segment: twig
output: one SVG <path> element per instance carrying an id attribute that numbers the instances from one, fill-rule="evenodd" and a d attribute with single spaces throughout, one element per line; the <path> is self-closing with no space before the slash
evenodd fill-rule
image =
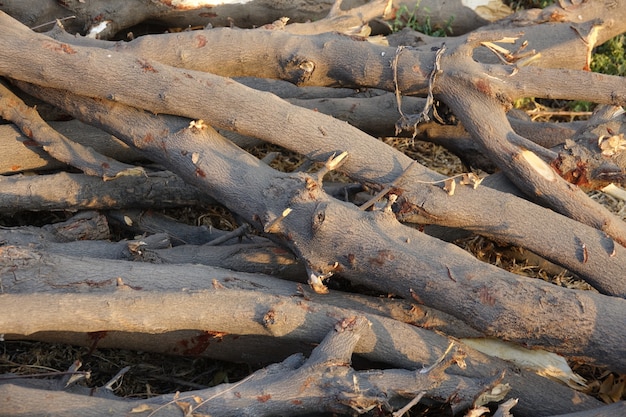
<path id="1" fill-rule="evenodd" d="M 235 238 L 244 236 L 248 233 L 250 228 L 248 224 L 243 224 L 236 229 L 225 234 L 204 244 L 204 246 L 216 246 L 229 240 Z"/>
<path id="2" fill-rule="evenodd" d="M 516 398 L 512 398 L 503 403 L 499 405 L 494 417 L 512 417 L 512 415 L 509 411 L 518 403 L 518 399 Z"/>
<path id="3" fill-rule="evenodd" d="M 215 394 L 201 402 L 195 407 L 191 411 L 197 410 L 200 407 L 205 404 L 209 401 L 226 393 L 246 382 L 251 379 L 261 371 L 254 373 L 245 378 L 220 392 Z M 171 400 L 152 411 L 147 417 L 151 417 L 153 416 L 162 409 L 180 400 L 189 399 L 194 399 L 194 396 L 189 396 L 187 397 L 175 398 Z M 266 370 L 262 372 L 267 372 Z"/>
<path id="4" fill-rule="evenodd" d="M 463 178 L 460 183 L 463 185 L 472 184 L 475 190 L 482 181 L 476 174 L 469 172 L 471 173 L 462 173 L 439 180 L 431 181 L 424 181 L 414 180 L 414 183 L 425 184 L 437 184 L 444 183 L 444 190 L 449 184 L 455 187 L 452 184 L 456 178 Z M 361 210 L 366 210 L 383 197 L 397 185 L 399 181 L 409 170 L 415 163 L 414 161 L 399 177 L 391 184 L 386 186 L 373 197 L 358 208 Z M 453 195 L 453 191 L 448 193 Z"/>
<path id="5" fill-rule="evenodd" d="M 392 417 L 400 417 L 402 416 L 421 400 L 426 393 L 426 391 L 422 391 L 414 398 L 402 408 L 401 409 L 397 411 L 392 413 Z"/>
<path id="6" fill-rule="evenodd" d="M 122 378 L 124 374 L 128 372 L 131 368 L 130 366 L 127 366 L 123 368 L 113 377 L 103 386 L 103 388 L 108 390 L 113 391 L 112 387 L 118 380 Z"/>
<path id="7" fill-rule="evenodd" d="M 425 374 L 430 372 L 431 371 L 439 364 L 444 360 L 447 355 L 452 349 L 454 345 L 454 342 L 450 342 L 449 346 L 448 347 L 444 353 L 431 365 L 427 367 L 422 368 L 419 372 L 421 374 Z"/>
<path id="8" fill-rule="evenodd" d="M 321 182 L 326 173 L 330 172 L 335 170 L 343 164 L 348 156 L 348 152 L 345 151 L 337 156 L 334 152 L 325 163 L 324 165 L 316 174 L 318 178 L 318 182 Z"/>
<path id="9" fill-rule="evenodd" d="M 406 169 L 390 184 L 385 187 L 380 191 L 373 197 L 365 203 L 358 208 L 363 211 L 366 210 L 378 201 L 383 197 L 396 186 L 403 177 L 416 165 L 416 161 L 412 161 Z"/>
<path id="10" fill-rule="evenodd" d="M 292 209 L 290 208 L 286 208 L 281 214 L 281 215 L 277 217 L 264 227 L 264 232 L 269 233 L 271 233 L 276 232 L 276 228 L 279 223 L 291 213 Z"/>
<path id="11" fill-rule="evenodd" d="M 57 372 L 47 372 L 32 374 L 24 375 L 20 375 L 4 374 L 0 375 L 0 381 L 13 380 L 11 379 L 33 378 L 37 378 L 53 376 L 52 377 L 58 376 L 69 375 L 82 375 L 86 377 L 90 375 L 90 371 L 59 371 Z"/>
<path id="12" fill-rule="evenodd" d="M 75 360 L 64 375 L 61 380 L 61 385 L 66 388 L 84 378 L 90 378 L 90 372 L 78 372 L 78 370 L 82 366 L 82 362 L 79 360 Z"/>
<path id="13" fill-rule="evenodd" d="M 59 22 L 60 22 L 71 19 L 75 19 L 77 17 L 74 15 L 66 17 L 53 20 L 55 21 L 51 21 L 32 27 L 31 30 L 35 30 L 43 27 L 48 25 L 55 24 Z"/>

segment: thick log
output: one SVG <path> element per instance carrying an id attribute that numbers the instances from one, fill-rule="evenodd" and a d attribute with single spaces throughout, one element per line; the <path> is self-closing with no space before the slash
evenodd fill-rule
<path id="1" fill-rule="evenodd" d="M 461 331 L 454 321 L 446 323 L 445 316 L 431 320 L 430 312 L 424 315 L 419 306 L 413 311 L 406 301 L 382 300 L 368 300 L 362 296 L 347 296 L 341 293 L 321 295 L 304 290 L 299 293 L 297 285 L 256 274 L 244 274 L 200 266 L 172 266 L 109 261 L 86 260 L 7 247 L 3 251 L 3 272 L 14 279 L 4 279 L 7 293 L 0 295 L 0 302 L 5 307 L 1 327 L 14 340 L 17 335 L 40 331 L 74 332 L 84 344 L 93 344 L 98 334 L 97 344 L 107 343 L 109 332 L 165 333 L 186 329 L 201 329 L 205 333 L 198 335 L 169 334 L 165 341 L 178 337 L 170 346 L 178 347 L 169 353 L 191 353 L 223 356 L 223 348 L 216 345 L 219 339 L 232 348 L 230 359 L 238 351 L 233 342 L 240 337 L 274 337 L 276 352 L 291 353 L 295 348 L 308 349 L 306 345 L 316 343 L 339 318 L 350 316 L 359 311 L 373 324 L 356 347 L 355 352 L 367 359 L 409 369 L 433 364 L 447 348 L 449 340 L 440 334 L 398 321 L 405 320 L 443 331 Z M 492 378 L 495 371 L 506 370 L 505 379 L 512 387 L 511 395 L 522 398 L 518 407 L 521 415 L 541 415 L 598 407 L 598 402 L 569 388 L 502 361 L 479 353 L 468 347 L 462 347 L 466 354 L 467 370 L 455 369 L 455 374 L 476 378 Z M 239 360 L 258 361 L 245 352 L 239 352 Z M 87 332 L 100 332 L 89 337 L 83 335 Z M 33 308 L 38 314 L 26 314 Z"/>
<path id="2" fill-rule="evenodd" d="M 172 2 L 139 0 L 115 2 L 92 1 L 88 3 L 77 1 L 66 1 L 61 5 L 52 0 L 34 2 L 9 0 L 2 3 L 0 9 L 31 28 L 46 29 L 58 19 L 64 19 L 63 23 L 71 33 L 86 33 L 94 29 L 92 35 L 106 39 L 123 30 L 143 22 L 160 23 L 164 30 L 168 28 L 184 28 L 202 26 L 252 28 L 270 24 L 284 17 L 289 18 L 289 23 L 314 22 L 314 28 L 320 20 L 332 20 L 336 31 L 338 24 L 363 26 L 368 20 L 383 14 L 369 16 L 360 9 L 349 10 L 366 4 L 366 0 L 348 0 L 337 2 L 331 0 L 303 1 L 250 0 L 205 2 L 199 6 L 188 4 L 178 6 Z M 467 32 L 508 14 L 510 10 L 499 1 L 475 5 L 458 0 L 443 2 L 432 0 L 422 0 L 417 8 L 413 1 L 401 0 L 393 2 L 393 9 L 397 10 L 404 4 L 410 13 L 416 12 L 417 22 L 423 26 L 427 20 L 432 28 L 448 28 L 452 33 L 459 34 Z M 291 24 L 295 28 L 302 30 L 303 25 Z M 70 15 L 75 17 L 66 20 Z"/>
<path id="3" fill-rule="evenodd" d="M 188 185 L 175 175 L 169 172 L 155 172 L 147 175 L 125 176 L 106 182 L 101 179 L 80 174 L 63 173 L 33 176 L 0 176 L 1 191 L 0 196 L 0 209 L 5 213 L 24 211 L 106 209 L 137 208 L 159 208 L 178 207 L 186 205 L 210 204 L 214 201 Z"/>
<path id="4" fill-rule="evenodd" d="M 58 391 L 44 392 L 6 383 L 0 385 L 0 394 L 5 400 L 0 415 L 16 415 L 29 416 L 40 415 L 42 405 L 28 399 L 35 392 L 46 396 L 46 411 L 58 416 L 83 415 L 95 416 L 136 414 L 145 415 L 175 415 L 181 410 L 208 415 L 235 416 L 247 415 L 264 416 L 283 414 L 293 415 L 328 411 L 340 413 L 379 407 L 399 408 L 398 404 L 403 405 L 421 392 L 434 399 L 443 400 L 455 396 L 454 409 L 468 408 L 479 394 L 490 387 L 487 382 L 446 374 L 444 369 L 462 359 L 462 354 L 454 354 L 428 372 L 410 371 L 401 369 L 357 372 L 350 367 L 352 353 L 359 340 L 368 333 L 369 322 L 364 317 L 352 316 L 335 320 L 335 326 L 313 351 L 307 361 L 300 355 L 291 356 L 284 361 L 256 372 L 239 382 L 197 391 L 159 396 L 154 398 L 127 401 L 102 397 L 89 392 L 87 396 Z"/>
<path id="5" fill-rule="evenodd" d="M 124 54 L 115 54 L 95 49 L 77 47 L 76 53 L 63 56 L 64 60 L 74 61 L 79 51 L 108 63 L 114 57 L 123 77 L 112 78 L 104 72 L 97 76 L 91 72 L 84 72 L 84 63 L 72 70 L 75 75 L 81 74 L 86 84 L 84 94 L 111 96 L 137 106 L 150 107 L 151 111 L 175 113 L 197 118 L 211 116 L 212 122 L 219 126 L 265 139 L 297 150 L 312 159 L 326 161 L 333 152 L 347 151 L 350 156 L 340 169 L 362 182 L 386 186 L 402 177 L 398 217 L 403 220 L 473 229 L 494 238 L 523 246 L 576 273 L 605 293 L 619 295 L 626 294 L 621 276 L 626 258 L 619 255 L 624 248 L 592 229 L 516 198 L 491 191 L 485 187 L 458 187 L 453 198 L 441 189 L 445 177 L 427 169 L 382 143 L 342 122 L 321 114 L 294 107 L 272 95 L 254 91 L 226 79 L 208 74 L 188 73 L 154 63 L 162 77 L 177 79 L 176 88 L 170 83 L 146 82 L 144 69 L 136 66 L 134 59 Z M 122 105 L 108 106 L 105 114 L 95 117 L 96 109 L 88 111 L 76 105 L 81 98 L 64 99 L 49 92 L 46 98 L 83 119 L 107 129 L 119 137 L 126 134 L 127 128 L 120 120 L 136 123 L 138 119 L 148 117 L 142 112 L 127 112 Z M 155 130 L 166 132 L 184 128 L 186 120 L 167 118 L 132 140 L 141 150 L 151 145 Z M 229 111 L 221 112 L 232 102 L 240 103 L 240 112 L 254 116 L 233 120 Z M 605 216 L 615 228 L 626 227 L 616 216 Z M 53 84 L 65 86 L 65 77 L 58 73 Z M 137 94 L 129 94 L 127 84 L 137 85 Z M 32 94 L 45 94 L 40 88 L 29 88 Z M 186 160 L 189 150 L 182 148 L 181 161 Z M 205 97 L 211 95 L 213 105 L 207 107 Z M 133 74 L 135 81 L 119 79 Z M 583 248 L 587 252 L 586 263 L 582 261 Z M 376 164 L 371 163 L 371 154 L 377 155 Z M 108 76 L 110 82 L 104 86 L 101 81 Z M 503 228 L 501 219 L 507 219 L 507 227 Z M 103 125 L 103 117 L 108 117 L 108 126 Z M 285 126 L 284 119 L 293 122 Z M 572 234 L 565 239 L 562 233 Z M 81 101 L 83 106 L 94 106 Z M 617 256 L 610 256 L 614 249 Z M 117 118 L 110 117 L 115 111 Z M 101 101 L 98 106 L 107 105 Z"/>
<path id="6" fill-rule="evenodd" d="M 174 141 L 165 136 L 154 136 L 147 143 L 144 139 L 148 133 L 137 133 L 139 138 L 129 138 L 135 145 L 158 158 L 163 143 L 167 143 L 168 156 L 180 155 L 176 168 L 187 181 L 204 189 L 228 206 L 235 207 L 238 212 L 261 230 L 276 219 L 288 207 L 294 211 L 276 225 L 275 232 L 302 258 L 313 275 L 338 272 L 356 282 L 409 298 L 414 297 L 427 305 L 434 306 L 471 323 L 475 327 L 492 335 L 531 345 L 543 344 L 545 340 L 550 340 L 550 348 L 564 354 L 604 363 L 618 369 L 626 366 L 620 340 L 614 324 L 620 320 L 625 300 L 558 288 L 549 284 L 516 276 L 479 262 L 457 247 L 429 238 L 423 234 L 399 224 L 392 213 L 359 211 L 350 205 L 328 198 L 314 179 L 302 174 L 290 175 L 274 171 L 223 139 L 208 127 L 181 130 L 172 136 Z M 106 115 L 123 126 L 122 106 L 109 106 Z M 351 230 L 359 236 L 358 240 L 347 239 L 343 230 Z M 238 160 L 239 168 L 236 172 L 229 168 L 233 160 Z M 123 138 L 126 127 L 120 126 L 115 136 Z M 246 205 L 242 207 L 239 195 L 234 192 L 246 194 Z M 452 304 L 446 301 L 450 295 L 463 302 Z M 171 158 L 162 158 L 161 163 L 174 166 Z M 150 133 L 168 131 L 161 127 L 150 129 Z M 141 120 L 142 112 L 136 112 L 132 120 Z M 189 155 L 204 155 L 194 163 Z M 562 319 L 557 326 L 552 319 L 558 315 Z M 606 318 L 600 322 L 593 320 L 599 314 Z M 598 313 L 580 315 L 579 311 L 593 311 Z M 225 184 L 217 184 L 216 178 L 224 178 Z M 522 286 L 526 289 L 522 294 L 514 289 Z M 600 346 L 589 341 L 602 339 Z M 533 311 L 526 309 L 530 305 L 538 305 Z M 208 154 L 203 151 L 207 145 L 212 150 Z M 224 177 L 224 172 L 230 172 L 232 176 Z M 613 259 L 605 252 L 605 260 Z M 311 228 L 302 229 L 304 223 Z"/>

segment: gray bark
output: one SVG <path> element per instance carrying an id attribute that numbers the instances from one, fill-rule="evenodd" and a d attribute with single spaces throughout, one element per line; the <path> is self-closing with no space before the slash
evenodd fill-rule
<path id="1" fill-rule="evenodd" d="M 149 191 L 139 190 L 133 207 L 144 207 L 153 179 L 163 175 L 179 184 L 179 190 L 162 190 L 154 199 L 190 204 L 218 200 L 272 241 L 254 245 L 255 259 L 245 261 L 239 250 L 252 244 L 189 246 L 187 240 L 207 238 L 206 234 L 158 222 L 161 233 L 125 243 L 59 243 L 58 232 L 2 230 L 2 325 L 10 338 L 26 337 L 84 341 L 85 335 L 111 335 L 110 342 L 133 334 L 131 344 L 162 340 L 162 350 L 174 349 L 176 338 L 227 340 L 230 348 L 241 335 L 260 349 L 275 337 L 287 354 L 319 341 L 338 320 L 365 314 L 372 325 L 357 344 L 335 357 L 347 382 L 366 377 L 345 367 L 353 350 L 367 358 L 407 368 L 433 363 L 447 346 L 446 337 L 402 323 L 425 311 L 438 317 L 438 329 L 453 335 L 477 333 L 557 352 L 571 358 L 626 373 L 624 342 L 626 223 L 591 201 L 580 188 L 625 182 L 623 150 L 586 146 L 605 130 L 621 138 L 623 119 L 599 112 L 592 121 L 576 128 L 532 125 L 505 115 L 514 99 L 526 96 L 592 100 L 604 104 L 625 105 L 626 87 L 623 78 L 584 73 L 592 46 L 625 28 L 592 20 L 610 16 L 586 3 L 579 8 L 554 6 L 550 12 L 520 14 L 506 22 L 505 30 L 479 31 L 447 41 L 445 49 L 438 39 L 414 48 L 386 46 L 343 35 L 295 36 L 290 30 L 326 31 L 319 25 L 282 27 L 279 22 L 258 31 L 215 29 L 141 38 L 126 44 L 68 38 L 64 33 L 35 34 L 0 12 L 0 73 L 19 88 L 108 133 L 173 173 L 116 177 L 127 166 L 110 167 L 96 154 L 59 137 L 57 143 L 47 142 L 46 124 L 7 90 L 3 114 L 19 124 L 25 135 L 57 149 L 56 156 L 84 171 L 111 179 L 111 194 L 145 183 Z M 453 194 L 443 188 L 446 179 L 358 129 L 322 113 L 341 114 L 353 124 L 379 134 L 355 108 L 363 98 L 370 106 L 386 103 L 386 120 L 392 120 L 394 99 L 400 109 L 398 126 L 409 129 L 431 109 L 430 101 L 406 96 L 427 95 L 446 104 L 460 124 L 439 128 L 416 124 L 415 133 L 475 142 L 468 148 L 503 171 L 486 179 L 478 188 L 460 185 Z M 595 400 L 464 347 L 470 364 L 466 371 L 451 368 L 426 389 L 435 400 L 450 395 L 447 384 L 463 384 L 457 408 L 469 406 L 469 398 L 494 381 L 494 369 L 505 370 L 503 378 L 522 399 L 516 410 L 522 415 L 548 415 L 597 407 Z M 525 247 L 579 275 L 600 292 L 569 290 L 537 280 L 527 279 L 480 262 L 457 247 L 403 225 L 400 221 L 465 229 Z M 6 210 L 129 207 L 121 195 L 74 198 L 83 188 L 64 190 L 66 202 L 49 189 L 33 187 L 41 179 L 2 178 Z M 295 268 L 283 276 L 308 283 L 319 293 L 329 292 L 322 280 L 333 274 L 385 294 L 401 296 L 407 301 L 373 302 L 337 294 L 314 295 L 297 284 L 268 284 L 235 272 L 186 264 L 211 261 L 213 255 L 220 266 L 260 271 L 263 257 L 272 257 L 268 271 L 277 276 L 284 265 Z M 214 128 L 277 144 L 323 164 L 317 173 L 284 173 L 273 170 L 219 134 Z M 331 102 L 291 95 L 291 103 L 234 81 L 234 77 L 279 78 L 323 94 L 330 86 L 377 90 Z M 328 195 L 322 181 L 325 173 L 338 169 L 360 183 L 385 193 L 372 212 Z M 497 63 L 478 53 L 481 43 L 495 41 L 524 24 L 527 36 L 543 55 L 530 60 L 514 54 Z M 379 394 L 393 398 L 407 371 L 401 371 L 371 398 L 343 401 L 343 390 L 333 391 L 334 403 L 317 390 L 306 410 L 346 411 L 348 406 L 380 405 Z M 255 385 L 241 400 L 255 413 L 280 412 L 289 403 Z M 317 374 L 301 362 L 269 384 L 287 392 L 301 381 L 289 371 Z M 109 216 L 144 232 L 156 224 L 142 221 L 140 212 L 120 212 Z M 599 169 L 583 178 L 566 163 L 569 156 Z M 185 266 L 95 259 L 94 250 L 102 257 L 160 262 L 186 262 Z M 573 56 L 567 70 L 552 59 L 569 47 Z M 0 383 L 0 389 L 21 399 L 21 388 Z M 128 411 L 129 402 L 94 404 Z M 81 13 L 98 4 L 66 3 Z M 327 354 L 322 347 L 312 352 L 312 364 Z M 206 355 L 233 355 L 224 348 L 206 351 Z M 553 25 L 549 20 L 560 13 L 569 21 Z M 90 264 L 65 255 L 88 254 Z M 73 151 L 65 154 L 58 143 L 71 144 Z M 13 164 L 8 169 L 18 173 L 27 165 Z M 66 285 L 50 282 L 80 276 Z M 626 8 L 607 10 L 614 19 Z M 344 16 L 336 7 L 328 19 Z M 402 306 L 414 304 L 408 318 Z M 41 253 L 23 247 L 36 244 Z M 349 328 L 353 320 L 339 322 Z"/>

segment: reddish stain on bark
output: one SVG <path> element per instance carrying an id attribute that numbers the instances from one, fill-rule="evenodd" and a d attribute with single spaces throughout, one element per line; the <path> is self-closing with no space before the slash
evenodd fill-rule
<path id="1" fill-rule="evenodd" d="M 370 258 L 370 262 L 377 265 L 381 266 L 385 264 L 386 262 L 387 261 L 395 259 L 395 257 L 391 251 L 387 250 L 379 250 L 376 258 Z"/>
<path id="2" fill-rule="evenodd" d="M 415 65 L 413 66 L 412 67 L 412 71 L 417 74 L 420 75 L 424 76 L 425 75 L 423 71 L 422 71 L 420 66 L 419 65 Z"/>
<path id="3" fill-rule="evenodd" d="M 314 308 L 309 304 L 300 301 L 297 303 L 299 307 L 308 312 L 315 312 L 318 310 Z"/>
<path id="4" fill-rule="evenodd" d="M 109 169 L 110 167 L 110 166 L 107 162 L 103 162 L 101 165 L 102 168 L 105 169 Z"/>
<path id="5" fill-rule="evenodd" d="M 479 291 L 479 295 L 480 301 L 483 305 L 484 304 L 491 306 L 495 305 L 496 301 L 495 297 L 491 294 L 489 289 L 486 287 L 481 287 Z"/>
<path id="6" fill-rule="evenodd" d="M 583 188 L 592 186 L 589 178 L 589 171 L 587 165 L 584 161 L 576 161 L 576 167 L 565 172 L 562 171 L 563 166 L 564 162 L 562 157 L 560 156 L 554 160 L 550 164 L 550 166 L 555 169 L 560 176 L 570 183 L 571 183 Z"/>
<path id="7" fill-rule="evenodd" d="M 51 41 L 46 41 L 43 45 L 44 48 L 49 49 L 56 52 L 62 52 L 68 54 L 76 54 L 76 52 L 70 45 L 63 43 Z"/>
<path id="8" fill-rule="evenodd" d="M 200 168 L 196 168 L 195 172 L 196 174 L 196 176 L 204 178 L 206 177 L 206 173 L 201 169 Z"/>
<path id="9" fill-rule="evenodd" d="M 258 395 L 257 399 L 259 402 L 264 403 L 271 399 L 271 395 L 270 394 L 267 394 L 259 396 Z"/>
<path id="10" fill-rule="evenodd" d="M 390 194 L 394 194 L 398 196 L 398 197 L 402 196 L 404 191 L 402 188 L 394 187 L 389 191 L 388 195 Z"/>
<path id="11" fill-rule="evenodd" d="M 475 85 L 480 92 L 489 96 L 493 95 L 492 94 L 491 88 L 489 84 L 486 80 L 482 79 L 478 79 Z"/>
<path id="12" fill-rule="evenodd" d="M 147 60 L 139 59 L 137 61 L 144 72 L 151 72 L 156 73 L 158 72 Z"/>
<path id="13" fill-rule="evenodd" d="M 32 135 L 32 130 L 25 126 L 22 129 L 23 134 L 29 138 L 32 138 L 33 134 Z M 24 141 L 23 143 L 27 146 L 36 146 L 38 145 L 36 141 Z"/>
<path id="14" fill-rule="evenodd" d="M 199 35 L 195 37 L 196 43 L 196 47 L 200 48 L 205 46 L 207 43 L 207 39 L 206 37 L 202 35 Z"/>
<path id="15" fill-rule="evenodd" d="M 145 144 L 150 143 L 154 141 L 154 136 L 150 133 L 148 133 L 144 136 L 143 141 Z"/>
<path id="16" fill-rule="evenodd" d="M 107 335 L 108 331 L 99 331 L 95 332 L 91 332 L 87 333 L 87 336 L 91 342 L 92 342 L 87 355 L 91 355 L 96 348 L 100 340 L 104 339 Z"/>
<path id="17" fill-rule="evenodd" d="M 64 53 L 69 54 L 74 54 L 77 52 L 67 44 L 62 44 L 61 49 Z"/>
<path id="18" fill-rule="evenodd" d="M 303 402 L 300 400 L 295 399 L 291 401 L 293 403 L 291 404 L 297 405 L 301 405 Z"/>
<path id="19" fill-rule="evenodd" d="M 200 15 L 198 16 L 202 17 L 207 18 L 214 18 L 218 16 L 217 13 L 209 12 L 202 12 L 198 14 Z M 211 6 L 206 6 L 209 7 Z"/>
<path id="20" fill-rule="evenodd" d="M 9 168 L 13 171 L 16 171 L 22 168 L 21 167 L 20 165 L 13 165 Z"/>
<path id="21" fill-rule="evenodd" d="M 553 11 L 550 16 L 549 18 L 550 22 L 560 22 L 567 21 L 567 17 L 565 14 L 561 13 L 558 11 Z"/>
<path id="22" fill-rule="evenodd" d="M 97 342 L 105 338 L 106 337 L 108 332 L 106 331 L 98 331 L 94 332 L 91 332 L 87 333 L 87 336 L 91 342 Z"/>
<path id="23" fill-rule="evenodd" d="M 181 352 L 183 355 L 197 356 L 203 353 L 210 345 L 212 341 L 222 342 L 223 337 L 228 334 L 223 332 L 205 331 L 200 334 L 196 336 L 192 337 L 188 339 L 184 339 L 177 342 L 178 345 L 183 348 Z"/>

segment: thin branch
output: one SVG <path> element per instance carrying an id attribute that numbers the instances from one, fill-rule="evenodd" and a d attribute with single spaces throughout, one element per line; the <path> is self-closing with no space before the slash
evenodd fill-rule
<path id="1" fill-rule="evenodd" d="M 145 175 L 143 168 L 125 164 L 100 154 L 91 149 L 70 140 L 53 129 L 42 119 L 35 109 L 28 106 L 2 83 L 0 83 L 0 116 L 5 119 L 14 123 L 23 131 L 26 136 L 31 138 L 41 145 L 50 155 L 58 160 L 82 170 L 88 175 L 99 176 L 105 179 L 112 179 L 124 175 Z"/>

